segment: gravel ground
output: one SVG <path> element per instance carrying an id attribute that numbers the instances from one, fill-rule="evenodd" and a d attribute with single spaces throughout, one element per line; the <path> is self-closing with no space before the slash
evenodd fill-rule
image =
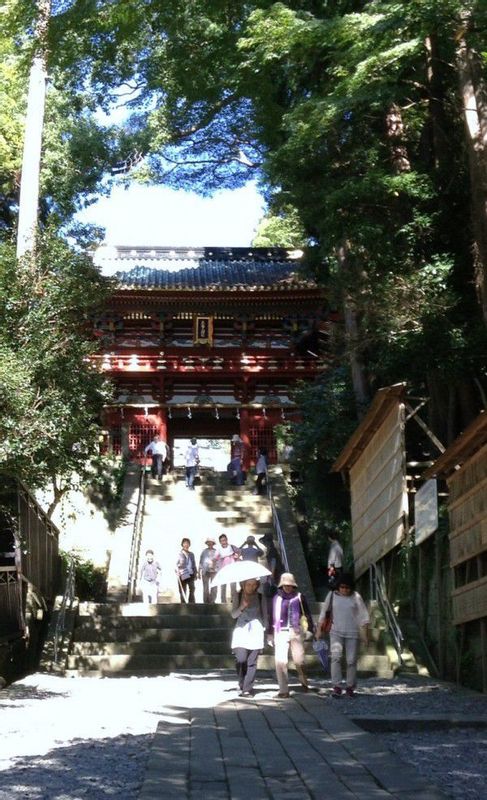
<path id="1" fill-rule="evenodd" d="M 105 800 L 132 800 L 137 797 L 156 725 L 161 719 L 174 724 L 185 707 L 210 707 L 228 699 L 235 683 L 215 676 L 212 680 L 205 680 L 203 693 L 200 682 L 183 675 L 155 678 L 92 679 L 88 678 L 63 679 L 52 675 L 34 674 L 0 692 L 1 743 L 0 752 L 0 800 Z M 487 728 L 379 734 L 385 743 L 456 800 L 481 800 L 485 800 L 487 781 Z M 357 698 L 326 701 L 340 704 L 340 709 L 349 716 L 439 714 L 487 716 L 487 696 L 456 690 L 449 685 L 423 679 L 398 679 L 392 680 L 362 680 Z"/>
<path id="2" fill-rule="evenodd" d="M 339 701 L 341 710 L 348 716 L 382 716 L 396 718 L 407 715 L 449 715 L 453 717 L 467 715 L 473 718 L 484 718 L 486 726 L 482 728 L 460 728 L 450 729 L 446 726 L 435 730 L 418 730 L 394 733 L 378 733 L 384 743 L 406 761 L 415 765 L 421 775 L 431 780 L 448 795 L 457 800 L 485 800 L 487 793 L 487 696 L 467 690 L 459 690 L 450 684 L 412 677 L 400 677 L 393 680 L 372 679 L 361 681 L 358 694 L 352 701 L 347 698 Z"/>

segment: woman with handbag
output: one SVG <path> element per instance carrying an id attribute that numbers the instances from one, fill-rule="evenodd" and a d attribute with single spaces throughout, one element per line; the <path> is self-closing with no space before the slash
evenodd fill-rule
<path id="1" fill-rule="evenodd" d="M 298 591 L 298 587 L 293 574 L 284 572 L 281 576 L 277 591 L 273 598 L 270 626 L 273 633 L 269 636 L 269 644 L 274 645 L 275 651 L 275 663 L 276 675 L 279 687 L 278 698 L 289 698 L 288 671 L 288 659 L 290 650 L 303 691 L 308 691 L 308 683 L 304 665 L 304 655 L 302 619 L 306 620 L 305 625 L 310 634 L 314 634 L 314 624 L 308 604 L 304 595 Z"/>
<path id="2" fill-rule="evenodd" d="M 232 636 L 231 647 L 236 659 L 236 666 L 240 692 L 240 697 L 251 697 L 254 693 L 253 686 L 256 674 L 258 657 L 264 646 L 265 624 L 266 616 L 265 598 L 259 591 L 260 582 L 256 579 L 250 579 L 241 582 L 241 591 L 234 597 L 231 615 L 237 621 Z"/>
<path id="3" fill-rule="evenodd" d="M 341 574 L 338 589 L 329 592 L 322 606 L 318 623 L 318 637 L 330 631 L 330 638 L 332 693 L 332 697 L 340 697 L 344 688 L 346 695 L 353 698 L 355 691 L 359 645 L 362 631 L 366 642 L 368 642 L 369 613 L 360 594 L 354 590 L 354 578 L 348 574 Z M 344 687 L 341 662 L 344 651 L 346 660 L 346 683 Z"/>

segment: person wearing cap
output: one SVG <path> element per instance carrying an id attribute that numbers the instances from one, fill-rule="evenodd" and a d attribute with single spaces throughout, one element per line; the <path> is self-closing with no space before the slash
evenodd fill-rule
<path id="1" fill-rule="evenodd" d="M 210 584 L 216 573 L 217 569 L 217 560 L 218 556 L 216 548 L 216 540 L 212 537 L 208 537 L 205 542 L 207 546 L 201 553 L 199 561 L 198 572 L 198 577 L 202 579 L 203 587 L 203 603 L 216 603 L 217 587 L 210 588 Z"/>
<path id="2" fill-rule="evenodd" d="M 271 616 L 269 622 L 269 629 L 273 632 L 268 638 L 269 645 L 274 645 L 276 675 L 279 688 L 278 698 L 289 698 L 288 667 L 289 649 L 299 678 L 304 691 L 308 691 L 308 682 L 304 666 L 305 657 L 301 624 L 301 618 L 305 616 L 309 633 L 314 633 L 315 628 L 310 609 L 305 596 L 299 592 L 296 581 L 292 573 L 284 572 L 281 576 L 277 591 L 273 598 Z"/>
<path id="3" fill-rule="evenodd" d="M 255 537 L 251 535 L 248 535 L 244 543 L 239 548 L 242 560 L 246 560 L 256 562 L 258 562 L 259 558 L 264 556 L 264 551 L 256 543 Z"/>
<path id="4" fill-rule="evenodd" d="M 321 629 L 328 611 L 331 611 L 332 621 L 330 632 L 331 670 L 331 677 L 333 685 L 332 697 L 340 697 L 344 688 L 347 696 L 353 697 L 355 693 L 358 655 L 360 639 L 363 633 L 364 642 L 368 642 L 369 613 L 361 596 L 355 589 L 354 580 L 352 575 L 345 573 L 340 576 L 338 588 L 328 593 L 321 610 L 318 623 L 318 636 L 321 636 Z M 341 662 L 344 651 L 346 660 L 346 684 L 343 688 L 343 676 Z"/>

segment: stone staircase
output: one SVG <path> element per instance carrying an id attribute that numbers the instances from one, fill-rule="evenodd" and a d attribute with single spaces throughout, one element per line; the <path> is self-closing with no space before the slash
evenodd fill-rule
<path id="1" fill-rule="evenodd" d="M 233 624 L 229 606 L 197 604 L 190 606 L 178 603 L 166 603 L 150 606 L 139 603 L 123 604 L 104 604 L 84 603 L 79 606 L 79 614 L 67 663 L 66 675 L 131 676 L 151 676 L 167 674 L 174 671 L 204 672 L 234 668 L 234 660 L 229 649 Z M 359 670 L 361 674 L 391 677 L 390 657 L 382 652 L 379 644 L 372 642 L 366 654 L 360 657 Z M 312 675 L 323 675 L 322 669 L 309 644 L 306 659 L 308 672 Z M 273 650 L 267 648 L 259 660 L 259 669 L 274 671 Z M 319 603 L 312 603 L 312 610 L 315 617 L 319 615 Z"/>
<path id="2" fill-rule="evenodd" d="M 116 602 L 80 604 L 66 663 L 66 674 L 109 676 L 146 676 L 166 674 L 175 671 L 207 672 L 213 670 L 234 669 L 234 660 L 229 650 L 233 623 L 228 605 L 206 605 L 201 602 L 201 582 L 196 583 L 196 605 L 180 604 L 174 568 L 182 537 L 189 536 L 197 561 L 209 534 L 216 538 L 221 532 L 227 533 L 230 542 L 238 546 L 251 534 L 257 537 L 273 530 L 270 508 L 267 498 L 252 495 L 250 487 L 229 487 L 225 475 L 204 471 L 193 492 L 185 487 L 183 474 L 176 472 L 166 477 L 162 483 L 148 479 L 140 554 L 141 559 L 148 548 L 153 549 L 162 569 L 161 591 L 158 605 L 147 605 L 140 602 Z M 391 673 L 391 661 L 384 649 L 379 630 L 376 639 L 359 661 L 360 673 L 389 677 Z M 309 673 L 326 677 L 309 643 L 306 660 Z M 259 669 L 274 671 L 273 651 L 268 647 L 259 660 Z M 313 615 L 318 616 L 320 607 L 318 603 L 311 603 Z"/>
<path id="3" fill-rule="evenodd" d="M 247 486 L 235 487 L 229 484 L 226 474 L 203 469 L 197 479 L 194 492 L 186 488 L 182 471 L 174 471 L 160 483 L 148 478 L 146 484 L 146 495 L 143 531 L 139 559 L 143 559 L 146 549 L 153 549 L 162 569 L 160 602 L 180 602 L 174 569 L 182 537 L 188 537 L 191 541 L 191 548 L 198 562 L 200 554 L 205 547 L 205 540 L 210 535 L 217 540 L 220 533 L 226 533 L 231 543 L 239 547 L 250 534 L 258 538 L 268 532 L 272 532 L 272 517 L 267 497 L 253 496 L 250 480 Z M 202 601 L 202 583 L 196 582 L 196 600 Z"/>

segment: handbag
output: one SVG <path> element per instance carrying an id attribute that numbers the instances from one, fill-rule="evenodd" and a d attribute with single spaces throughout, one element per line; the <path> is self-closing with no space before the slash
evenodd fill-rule
<path id="1" fill-rule="evenodd" d="M 309 629 L 309 625 L 308 620 L 305 614 L 303 604 L 301 598 L 301 594 L 299 594 L 299 599 L 301 611 L 300 620 L 299 619 L 300 624 L 300 628 L 301 632 L 306 640 L 307 640 L 313 637 Z"/>
<path id="2" fill-rule="evenodd" d="M 333 622 L 333 593 L 332 593 L 329 607 L 325 614 L 325 618 L 321 624 L 321 630 L 322 634 L 327 634 L 330 632 Z"/>

